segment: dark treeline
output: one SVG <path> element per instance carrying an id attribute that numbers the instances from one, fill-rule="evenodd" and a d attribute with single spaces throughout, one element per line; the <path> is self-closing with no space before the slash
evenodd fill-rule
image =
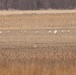
<path id="1" fill-rule="evenodd" d="M 75 9 L 76 7 L 76 0 L 0 0 L 0 9 L 2 10 L 6 9 L 7 10 L 12 9 L 25 10 L 33 10 L 46 9 Z"/>

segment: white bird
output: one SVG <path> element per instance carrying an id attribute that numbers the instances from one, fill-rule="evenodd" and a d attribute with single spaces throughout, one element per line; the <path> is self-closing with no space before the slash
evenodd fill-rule
<path id="1" fill-rule="evenodd" d="M 55 30 L 54 32 L 56 35 L 57 31 L 57 30 Z"/>
<path id="2" fill-rule="evenodd" d="M 25 30 L 24 32 L 26 32 Z"/>
<path id="3" fill-rule="evenodd" d="M 9 32 L 11 31 L 6 31 Z"/>
<path id="4" fill-rule="evenodd" d="M 0 31 L 0 33 L 1 35 L 2 31 Z"/>
<path id="5" fill-rule="evenodd" d="M 70 30 L 67 31 L 70 32 Z"/>
<path id="6" fill-rule="evenodd" d="M 48 32 L 51 33 L 51 31 Z"/>
<path id="7" fill-rule="evenodd" d="M 64 32 L 64 30 L 62 30 L 60 31 Z"/>
<path id="8" fill-rule="evenodd" d="M 39 31 L 34 32 L 37 34 Z"/>

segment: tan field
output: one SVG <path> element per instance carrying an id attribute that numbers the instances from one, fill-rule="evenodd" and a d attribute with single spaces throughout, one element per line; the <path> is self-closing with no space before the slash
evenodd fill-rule
<path id="1" fill-rule="evenodd" d="M 71 27 L 76 26 L 76 10 L 66 11 L 61 11 L 61 14 L 60 11 L 57 11 L 53 10 L 55 11 L 43 11 L 43 13 L 39 11 L 23 11 L 23 14 L 21 11 L 0 11 L 0 29 L 45 29 L 53 27 Z M 20 14 L 17 13 L 19 12 Z M 40 14 L 37 14 L 38 13 Z"/>
<path id="2" fill-rule="evenodd" d="M 69 10 L 59 12 L 61 11 L 51 10 L 53 11 L 43 11 L 45 12 L 39 11 L 11 11 L 0 11 L 0 75 L 76 75 L 76 16 L 76 10 L 67 11 Z M 48 34 L 46 30 L 51 28 L 53 32 L 53 27 L 58 29 L 58 27 L 61 28 L 57 31 L 59 31 L 59 33 L 55 35 L 56 34 Z M 36 30 L 40 31 L 40 33 L 36 34 L 33 32 Z M 62 29 L 62 27 L 64 31 L 66 31 L 65 33 L 60 32 Z M 27 28 L 27 32 L 25 34 L 24 30 L 26 30 Z M 68 28 L 70 31 L 71 32 L 67 33 Z M 36 29 L 34 30 L 29 30 L 31 29 Z M 9 30 L 10 32 L 8 33 L 7 31 Z M 22 30 L 23 30 L 23 32 L 19 32 Z M 67 27 L 70 27 L 70 30 L 69 28 Z M 65 29 L 66 27 L 66 30 Z M 43 29 L 45 30 L 42 30 Z"/>
<path id="3" fill-rule="evenodd" d="M 35 49 L 37 48 L 33 48 L 17 49 L 18 48 L 14 49 L 8 49 L 0 50 L 0 75 L 76 75 L 76 54 L 74 48 L 76 48 L 76 47 L 73 48 L 72 46 L 72 48 L 68 46 L 61 46 L 63 47 L 58 46 L 58 47 L 53 46 L 49 48 L 44 49 L 46 48 L 39 48 Z"/>

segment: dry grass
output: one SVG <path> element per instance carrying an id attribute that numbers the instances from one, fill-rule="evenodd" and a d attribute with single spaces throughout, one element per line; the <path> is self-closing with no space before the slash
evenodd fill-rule
<path id="1" fill-rule="evenodd" d="M 20 11 L 22 10 L 8 10 L 10 11 L 2 10 L 4 11 L 0 11 L 0 15 L 15 15 L 16 13 L 16 15 L 29 14 L 50 14 L 54 13 L 55 14 L 68 13 L 76 13 L 76 10 L 31 10 L 33 11 L 29 10 L 24 11 L 26 10 L 22 11 L 24 10 Z"/>
<path id="2" fill-rule="evenodd" d="M 32 48 L 16 49 L 18 48 L 14 49 L 6 49 L 0 50 L 0 75 L 76 75 L 76 51 L 74 49 L 76 48 L 73 46 L 65 46 L 59 47 L 59 46 L 57 47 L 53 46 L 49 48 L 44 49 L 46 48 Z"/>
<path id="3" fill-rule="evenodd" d="M 12 66 L 13 67 L 7 66 L 5 68 L 5 66 L 0 70 L 0 72 L 1 70 L 0 75 L 76 75 L 76 68 L 70 67 L 62 67 L 56 66 L 52 68 L 47 66 L 43 66 L 43 67 L 39 65 L 35 64 L 30 64 L 32 65 L 27 64 L 26 66 L 22 65 L 17 65 L 16 67 L 16 64 Z"/>
<path id="4" fill-rule="evenodd" d="M 18 47 L 13 49 L 14 48 L 10 48 L 2 49 L 0 47 L 0 75 L 76 75 L 76 45 L 73 44 L 69 45 L 64 45 L 66 44 L 62 45 L 52 46 L 46 48 L 42 47 L 44 48 L 33 48 L 27 47 L 29 48 L 24 48 L 20 46 L 19 45 L 19 49 Z M 3 30 L 12 29 L 41 29 L 39 28 L 46 29 L 52 27 L 71 27 L 76 26 L 76 14 L 75 12 L 69 13 L 66 12 L 62 13 L 41 13 L 43 14 L 39 13 L 41 14 L 33 13 L 30 14 L 26 13 L 16 14 L 12 14 L 8 15 L 8 13 L 4 15 L 3 13 L 3 16 L 1 11 L 0 20 L 0 30 L 5 29 Z M 6 41 L 11 41 L 9 40 L 3 40 Z M 71 36 L 70 39 L 72 39 Z M 75 40 L 75 37 L 74 38 Z"/>
<path id="5" fill-rule="evenodd" d="M 68 12 L 62 13 L 62 10 L 61 13 L 46 13 L 42 14 L 44 13 L 40 14 L 28 12 L 30 13 L 29 15 L 27 11 L 27 13 L 22 13 L 24 14 L 20 13 L 22 14 L 13 14 L 13 13 L 17 13 L 13 11 L 12 14 L 10 13 L 8 12 L 10 11 L 6 12 L 6 13 L 10 15 L 0 15 L 0 29 L 35 29 L 33 28 L 37 29 L 41 29 L 40 28 L 44 29 L 52 27 L 71 27 L 76 26 L 76 16 L 75 18 L 76 14 L 76 13 L 70 12 L 72 13 L 66 13 Z M 1 10 L 0 12 L 1 14 Z"/>

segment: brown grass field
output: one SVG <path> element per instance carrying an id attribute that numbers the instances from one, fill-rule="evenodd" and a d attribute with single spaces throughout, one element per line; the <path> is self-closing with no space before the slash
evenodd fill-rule
<path id="1" fill-rule="evenodd" d="M 0 75 L 76 75 L 76 50 L 75 52 L 76 47 L 70 46 L 72 47 L 68 46 L 64 45 L 66 46 L 61 46 L 55 47 L 57 46 L 52 46 L 49 48 L 36 48 L 38 49 L 34 48 L 30 48 L 18 49 L 20 48 L 16 49 L 18 48 L 14 49 L 4 49 L 0 50 Z"/>
<path id="2" fill-rule="evenodd" d="M 47 11 L 42 11 L 45 13 L 42 13 L 38 11 L 35 12 L 34 10 L 31 14 L 31 12 L 32 11 L 27 11 L 23 13 L 21 11 L 20 13 L 22 14 L 18 14 L 18 10 L 17 12 L 11 11 L 12 12 L 8 11 L 2 11 L 4 12 L 0 12 L 0 29 L 41 29 L 39 28 L 44 29 L 45 29 L 53 27 L 71 27 L 76 26 L 76 11 L 71 12 L 73 11 L 66 12 L 62 11 L 61 10 L 61 14 L 60 11 L 53 11 L 53 12 L 51 11 L 47 12 L 49 11 L 45 12 Z M 37 14 L 37 12 L 41 13 L 42 14 Z M 28 14 L 29 12 L 30 14 Z M 54 13 L 55 12 L 57 13 Z M 3 15 L 4 14 L 6 15 Z"/>
<path id="3" fill-rule="evenodd" d="M 41 47 L 37 48 L 29 47 L 26 48 L 26 47 L 8 48 L 1 48 L 0 46 L 0 75 L 76 75 L 76 43 L 72 44 L 67 45 L 69 44 L 52 45 L 50 47 L 44 48 L 46 47 Z M 53 27 L 75 27 L 76 25 L 76 15 L 75 11 L 74 13 L 43 13 L 39 14 L 35 13 L 27 14 L 29 13 L 13 14 L 5 15 L 1 15 L 2 11 L 0 14 L 0 30 L 12 30 L 16 29 L 14 30 L 25 29 L 47 29 Z M 0 41 L 1 43 L 1 39 Z M 73 40 L 74 42 L 74 39 Z M 8 40 L 7 41 L 8 43 Z"/>

